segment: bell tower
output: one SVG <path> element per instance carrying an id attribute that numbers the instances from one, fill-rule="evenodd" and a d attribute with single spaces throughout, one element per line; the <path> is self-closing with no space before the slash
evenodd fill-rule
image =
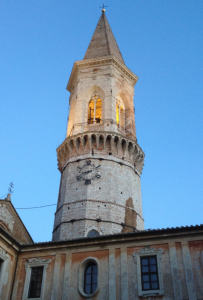
<path id="1" fill-rule="evenodd" d="M 53 231 L 53 240 L 56 241 L 90 236 L 114 234 L 124 232 L 131 232 L 144 229 L 144 222 L 142 214 L 141 184 L 140 179 L 144 162 L 144 154 L 137 142 L 135 127 L 134 104 L 133 100 L 134 94 L 134 86 L 138 79 L 136 75 L 126 67 L 123 58 L 110 27 L 103 8 L 102 13 L 83 60 L 75 62 L 68 82 L 67 89 L 70 93 L 70 106 L 66 139 L 57 149 L 58 167 L 61 174 L 61 181 Z"/>

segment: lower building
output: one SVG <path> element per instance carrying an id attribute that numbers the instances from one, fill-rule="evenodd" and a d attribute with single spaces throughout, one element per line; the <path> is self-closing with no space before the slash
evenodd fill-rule
<path id="1" fill-rule="evenodd" d="M 21 244 L 0 227 L 0 300 L 6 300 L 38 299 L 45 300 L 68 300 L 95 299 L 102 300 L 106 299 L 117 300 L 153 299 L 178 300 L 182 299 L 199 300 L 203 299 L 203 225 L 196 226 L 155 230 L 138 231 L 133 233 L 126 233 L 120 234 L 54 242 L 25 244 Z"/>

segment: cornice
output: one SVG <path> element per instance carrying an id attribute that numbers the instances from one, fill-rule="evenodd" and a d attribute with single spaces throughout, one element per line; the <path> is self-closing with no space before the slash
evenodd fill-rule
<path id="1" fill-rule="evenodd" d="M 21 245 L 20 243 L 9 234 L 2 228 L 0 226 L 0 239 L 6 243 L 6 244 L 10 246 L 17 251 L 20 251 Z"/>
<path id="2" fill-rule="evenodd" d="M 138 171 L 139 175 L 141 174 L 143 169 L 144 161 L 145 154 L 137 143 L 137 141 L 116 133 L 114 132 L 101 131 L 97 132 L 93 131 L 93 132 L 88 131 L 75 135 L 67 137 L 63 143 L 57 148 L 58 166 L 59 170 L 62 171 L 70 158 L 79 156 L 83 154 L 89 154 L 93 151 L 98 154 L 111 155 L 130 162 Z M 109 145 L 107 148 L 107 142 L 108 141 Z"/>
<path id="3" fill-rule="evenodd" d="M 79 68 L 91 67 L 101 65 L 112 63 L 113 64 L 120 70 L 130 79 L 133 84 L 133 86 L 135 85 L 138 79 L 138 77 L 128 68 L 118 59 L 113 55 L 108 55 L 110 56 L 106 56 L 98 58 L 81 60 L 82 61 L 76 61 L 73 66 L 69 80 L 69 81 L 66 88 L 70 93 L 72 88 L 72 87 L 74 84 L 75 79 L 77 76 L 77 75 Z"/>
<path id="4" fill-rule="evenodd" d="M 43 267 L 47 269 L 48 266 L 51 261 L 50 259 L 43 259 L 39 257 L 37 257 L 35 258 L 26 260 L 25 265 L 25 271 L 27 272 L 28 267 L 33 268 L 31 267 L 40 266 L 45 266 Z"/>
<path id="5" fill-rule="evenodd" d="M 148 254 L 152 255 L 156 254 L 161 262 L 162 259 L 163 249 L 156 249 L 152 247 L 146 246 L 145 247 L 138 251 L 136 251 L 133 253 L 133 257 L 136 264 L 137 262 L 137 258 L 140 256 Z"/>
<path id="6" fill-rule="evenodd" d="M 109 242 L 112 244 L 123 244 L 130 243 L 138 245 L 138 243 L 150 243 L 154 241 L 157 245 L 157 241 L 163 243 L 167 243 L 171 240 L 179 242 L 185 240 L 189 241 L 202 240 L 203 234 L 203 225 L 198 225 L 196 226 L 188 227 L 172 228 L 149 230 L 138 231 L 133 233 L 122 233 L 110 235 L 105 235 L 97 237 L 91 238 L 86 237 L 62 241 L 37 243 L 28 245 L 23 245 L 21 252 L 40 251 L 44 249 L 51 250 L 61 248 L 74 248 L 74 250 L 77 246 L 80 250 L 84 245 L 87 249 L 88 246 L 96 246 L 100 247 L 100 243 L 101 244 L 107 247 L 109 246 Z"/>

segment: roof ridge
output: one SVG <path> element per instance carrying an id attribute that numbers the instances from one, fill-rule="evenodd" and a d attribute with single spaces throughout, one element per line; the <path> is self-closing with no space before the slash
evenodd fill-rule
<path id="1" fill-rule="evenodd" d="M 106 18 L 105 13 L 106 12 L 102 11 L 102 18 L 103 16 L 105 27 L 104 25 L 106 38 L 107 42 L 107 46 L 109 51 L 109 54 L 111 54 L 109 43 L 108 38 L 106 26 Z"/>

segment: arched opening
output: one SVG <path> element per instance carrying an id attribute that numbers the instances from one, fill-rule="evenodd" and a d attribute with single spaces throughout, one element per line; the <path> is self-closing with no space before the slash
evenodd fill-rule
<path id="1" fill-rule="evenodd" d="M 92 147 L 96 148 L 96 136 L 97 135 L 93 134 L 91 136 L 91 141 Z"/>
<path id="2" fill-rule="evenodd" d="M 83 139 L 84 139 L 84 148 L 86 149 L 88 142 L 88 136 L 86 134 Z"/>
<path id="3" fill-rule="evenodd" d="M 107 151 L 111 151 L 111 137 L 109 134 L 106 139 L 106 149 Z"/>
<path id="4" fill-rule="evenodd" d="M 99 232 L 96 230 L 93 229 L 89 231 L 87 235 L 87 237 L 95 237 L 100 236 Z"/>
<path id="5" fill-rule="evenodd" d="M 76 148 L 79 149 L 81 142 L 79 136 L 76 140 Z"/>
<path id="6" fill-rule="evenodd" d="M 99 150 L 103 150 L 104 146 L 104 137 L 105 136 L 101 135 L 99 137 Z"/>
<path id="7" fill-rule="evenodd" d="M 96 263 L 91 261 L 92 262 L 89 262 L 85 268 L 84 273 L 84 293 L 88 295 L 90 295 L 94 293 L 96 291 L 98 282 L 98 267 Z"/>
<path id="8" fill-rule="evenodd" d="M 98 98 L 96 102 L 96 107 L 95 122 L 97 123 L 101 123 L 102 109 L 102 103 L 101 98 Z"/>
<path id="9" fill-rule="evenodd" d="M 102 102 L 101 98 L 98 94 L 94 93 L 94 94 L 89 102 L 88 109 L 88 124 L 94 124 L 101 123 L 102 115 Z"/>
<path id="10" fill-rule="evenodd" d="M 116 117 L 117 127 L 120 128 L 124 129 L 124 125 L 125 117 L 124 108 L 120 100 L 117 100 L 116 105 Z"/>
<path id="11" fill-rule="evenodd" d="M 90 100 L 88 110 L 88 124 L 93 124 L 94 122 L 94 100 L 92 100 L 94 99 Z"/>

